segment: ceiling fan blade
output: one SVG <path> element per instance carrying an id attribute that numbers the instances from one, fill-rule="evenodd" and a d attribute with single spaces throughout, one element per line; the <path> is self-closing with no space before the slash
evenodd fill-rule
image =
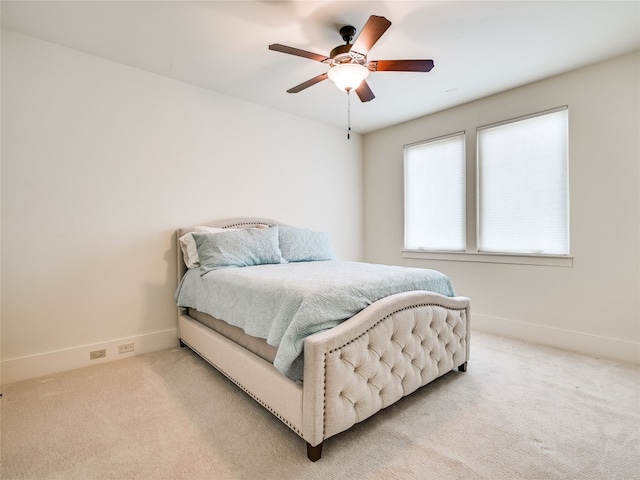
<path id="1" fill-rule="evenodd" d="M 363 80 L 362 82 L 355 90 L 358 96 L 362 102 L 367 102 L 373 100 L 375 96 L 366 81 Z"/>
<path id="2" fill-rule="evenodd" d="M 322 55 L 291 47 L 279 44 L 273 44 L 268 47 L 270 50 L 302 57 L 321 62 L 328 60 L 328 57 Z"/>
<path id="3" fill-rule="evenodd" d="M 365 56 L 373 46 L 391 25 L 391 22 L 384 17 L 372 15 L 362 29 L 356 40 L 352 46 L 351 51 L 356 52 Z"/>
<path id="4" fill-rule="evenodd" d="M 367 66 L 370 71 L 392 71 L 415 72 L 429 72 L 434 66 L 433 60 L 376 60 L 368 62 Z"/>
<path id="5" fill-rule="evenodd" d="M 297 93 L 324 80 L 328 78 L 327 73 L 323 73 L 292 88 L 286 91 L 289 93 Z"/>

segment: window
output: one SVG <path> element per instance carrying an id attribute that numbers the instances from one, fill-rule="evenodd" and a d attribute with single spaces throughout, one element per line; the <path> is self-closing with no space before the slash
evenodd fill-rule
<path id="1" fill-rule="evenodd" d="M 408 146 L 404 148 L 405 168 L 405 249 L 432 250 L 464 251 L 466 246 L 465 230 L 465 149 L 464 132 Z"/>
<path id="2" fill-rule="evenodd" d="M 455 134 L 405 146 L 405 257 L 557 265 L 571 265 L 569 253 L 568 129 L 568 109 L 564 107 L 555 110 L 477 128 L 476 135 Z M 465 146 L 465 135 L 468 142 L 475 141 L 468 158 Z M 466 182 L 466 171 L 476 181 Z M 476 212 L 470 218 L 466 212 Z"/>

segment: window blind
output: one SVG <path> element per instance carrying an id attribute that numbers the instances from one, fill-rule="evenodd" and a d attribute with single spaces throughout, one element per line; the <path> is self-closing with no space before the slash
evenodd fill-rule
<path id="1" fill-rule="evenodd" d="M 465 216 L 465 153 L 464 132 L 417 144 L 405 146 L 404 152 L 405 168 L 405 249 L 417 250 L 464 251 L 466 247 Z"/>
<path id="2" fill-rule="evenodd" d="M 478 250 L 482 252 L 569 255 L 568 135 L 568 109 L 564 109 L 511 122 L 478 129 Z"/>

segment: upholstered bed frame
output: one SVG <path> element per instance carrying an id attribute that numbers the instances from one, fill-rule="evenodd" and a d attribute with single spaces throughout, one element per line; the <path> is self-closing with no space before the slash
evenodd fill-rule
<path id="1" fill-rule="evenodd" d="M 186 309 L 178 309 L 178 326 L 181 345 L 189 347 L 277 417 L 307 442 L 307 455 L 312 462 L 320 459 L 324 440 L 347 429 L 453 369 L 465 372 L 469 355 L 469 340 L 470 300 L 464 297 L 448 297 L 424 291 L 413 291 L 392 295 L 376 302 L 336 327 L 307 337 L 304 344 L 304 368 L 303 381 L 295 382 L 281 373 L 269 362 L 191 317 Z M 257 224 L 278 225 L 283 223 L 263 218 L 236 218 L 207 224 L 216 227 L 250 227 Z M 178 244 L 178 282 L 187 270 Z M 178 237 L 194 229 L 187 228 L 178 230 Z"/>

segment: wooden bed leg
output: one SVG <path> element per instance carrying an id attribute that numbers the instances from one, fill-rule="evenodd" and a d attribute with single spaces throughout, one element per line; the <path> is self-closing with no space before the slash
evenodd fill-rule
<path id="1" fill-rule="evenodd" d="M 458 371 L 462 372 L 466 372 L 467 370 L 467 362 L 465 362 L 459 366 L 458 367 Z"/>
<path id="2" fill-rule="evenodd" d="M 316 446 L 311 446 L 307 441 L 307 456 L 313 463 L 321 458 L 323 442 L 322 442 Z"/>

